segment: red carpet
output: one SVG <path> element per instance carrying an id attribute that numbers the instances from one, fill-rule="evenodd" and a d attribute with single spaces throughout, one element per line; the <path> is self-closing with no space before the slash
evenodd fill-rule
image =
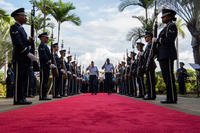
<path id="1" fill-rule="evenodd" d="M 99 133 L 144 133 L 189 133 L 200 133 L 200 117 L 186 114 L 154 105 L 128 98 L 116 95 L 98 94 L 97 96 L 88 94 L 82 94 L 82 95 L 60 100 L 42 104 L 8 112 L 0 113 L 0 132 L 3 133 L 62 133 L 85 133 L 89 132 L 94 133 L 98 132 Z"/>

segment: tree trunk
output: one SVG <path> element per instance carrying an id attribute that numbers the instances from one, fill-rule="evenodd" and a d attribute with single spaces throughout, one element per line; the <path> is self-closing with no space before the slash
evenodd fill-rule
<path id="1" fill-rule="evenodd" d="M 46 17 L 48 16 L 44 14 L 44 22 L 43 20 L 44 27 L 43 28 L 43 32 L 45 32 L 46 28 Z"/>
<path id="2" fill-rule="evenodd" d="M 192 36 L 192 44 L 194 60 L 195 64 L 199 64 L 200 66 L 200 42 L 198 41 L 193 41 L 195 40 L 199 40 L 197 39 L 193 37 Z M 199 97 L 200 93 L 200 89 L 199 87 L 200 81 L 200 71 L 196 71 L 196 75 L 198 75 L 196 77 L 198 89 L 197 87 L 197 94 Z M 193 43 L 196 42 L 195 46 Z"/>
<path id="3" fill-rule="evenodd" d="M 177 53 L 177 57 L 176 66 L 178 70 L 179 67 L 179 46 L 178 42 L 179 44 L 178 37 L 177 35 L 176 42 L 176 47 Z"/>
<path id="4" fill-rule="evenodd" d="M 59 21 L 58 24 L 58 45 L 59 45 L 60 33 L 60 27 L 61 23 Z"/>
<path id="5" fill-rule="evenodd" d="M 194 60 L 195 64 L 200 64 L 200 42 L 194 40 L 198 40 L 196 38 L 192 37 L 192 46 L 193 46 L 192 49 L 193 47 L 193 52 Z M 199 43 L 195 45 L 193 45 L 193 44 L 194 43 Z"/>
<path id="6" fill-rule="evenodd" d="M 35 38 L 36 42 L 35 41 L 36 45 L 36 49 L 37 49 L 38 39 L 37 40 L 38 36 L 38 32 L 39 31 L 35 30 L 36 34 Z"/>
<path id="7" fill-rule="evenodd" d="M 148 18 L 148 10 L 149 9 L 145 8 L 146 20 L 145 19 L 146 23 L 146 27 L 147 26 Z"/>
<path id="8" fill-rule="evenodd" d="M 4 82 L 7 76 L 7 71 L 8 59 L 8 51 L 6 51 L 5 55 L 6 53 L 5 58 L 4 73 Z"/>

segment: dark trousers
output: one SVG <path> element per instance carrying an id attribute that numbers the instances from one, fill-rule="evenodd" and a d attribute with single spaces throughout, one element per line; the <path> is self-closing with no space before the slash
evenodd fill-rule
<path id="1" fill-rule="evenodd" d="M 125 84 L 125 95 L 129 94 L 128 93 L 129 86 L 128 85 L 128 79 L 126 77 Z"/>
<path id="2" fill-rule="evenodd" d="M 161 70 L 162 71 L 162 75 L 166 86 L 167 92 L 167 100 L 169 101 L 176 102 L 177 100 L 177 93 L 175 83 L 175 79 L 173 71 L 174 64 L 174 60 L 166 59 L 164 60 L 159 61 Z"/>
<path id="3" fill-rule="evenodd" d="M 14 65 L 15 81 L 14 97 L 14 103 L 24 101 L 26 98 L 25 92 L 26 92 L 28 81 L 29 73 L 29 69 L 30 65 L 23 63 L 25 62 L 20 61 L 16 61 L 13 65 Z"/>
<path id="4" fill-rule="evenodd" d="M 144 75 L 140 75 L 137 77 L 137 81 L 139 89 L 139 96 L 143 97 L 145 94 L 145 90 L 144 79 Z"/>
<path id="5" fill-rule="evenodd" d="M 15 85 L 14 87 L 14 83 L 8 83 L 10 84 L 6 84 L 6 98 L 10 98 L 13 97 L 13 93 Z"/>
<path id="6" fill-rule="evenodd" d="M 125 79 L 123 78 L 121 78 L 119 89 L 120 94 L 124 95 L 125 93 Z"/>
<path id="7" fill-rule="evenodd" d="M 40 99 L 45 98 L 47 97 L 48 89 L 49 89 L 48 86 L 48 81 L 50 73 L 50 69 L 45 67 L 44 67 L 40 69 L 40 94 L 39 92 L 40 96 Z"/>
<path id="8" fill-rule="evenodd" d="M 26 96 L 32 96 L 36 94 L 36 78 L 34 74 L 33 67 L 32 65 L 29 69 L 28 83 L 27 86 L 26 92 Z M 41 73 L 40 74 L 41 76 Z"/>
<path id="9" fill-rule="evenodd" d="M 185 80 L 184 79 L 180 79 L 178 80 L 179 88 L 179 93 L 185 95 L 183 94 L 187 94 L 186 93 Z"/>
<path id="10" fill-rule="evenodd" d="M 55 97 L 59 96 L 59 77 L 53 77 L 53 97 Z"/>
<path id="11" fill-rule="evenodd" d="M 76 94 L 76 90 L 77 86 L 76 77 L 73 76 L 72 83 L 72 93 L 73 95 Z"/>
<path id="12" fill-rule="evenodd" d="M 98 89 L 97 84 L 97 76 L 95 75 L 90 75 L 89 77 L 89 81 L 90 91 L 91 93 L 95 93 L 96 94 Z"/>
<path id="13" fill-rule="evenodd" d="M 63 75 L 62 73 L 59 77 L 59 93 L 61 96 L 65 96 L 66 94 L 66 78 L 65 80 Z"/>
<path id="14" fill-rule="evenodd" d="M 108 93 L 111 93 L 112 91 L 112 86 L 113 88 L 112 83 L 112 77 L 113 77 L 112 73 L 105 73 L 105 88 L 106 88 Z"/>
<path id="15" fill-rule="evenodd" d="M 136 80 L 136 79 L 133 75 L 131 78 L 131 87 L 130 91 L 131 95 L 130 93 L 131 96 L 136 96 L 137 94 Z"/>
<path id="16" fill-rule="evenodd" d="M 63 81 L 61 91 L 61 95 L 64 96 L 66 95 L 66 80 L 65 79 L 61 80 Z"/>
<path id="17" fill-rule="evenodd" d="M 67 95 L 70 95 L 71 93 L 71 85 L 72 87 L 71 80 L 71 76 L 72 75 L 68 74 L 67 85 Z"/>
<path id="18" fill-rule="evenodd" d="M 71 77 L 69 81 L 70 86 L 69 87 L 69 94 L 72 95 L 73 93 L 74 84 L 73 81 L 73 77 Z"/>
<path id="19" fill-rule="evenodd" d="M 146 72 L 146 76 L 147 80 L 146 78 L 147 88 L 147 92 L 148 98 L 156 98 L 155 83 L 155 70 L 153 69 Z"/>

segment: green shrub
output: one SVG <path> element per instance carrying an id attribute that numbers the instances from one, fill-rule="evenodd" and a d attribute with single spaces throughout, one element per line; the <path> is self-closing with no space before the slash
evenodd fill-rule
<path id="1" fill-rule="evenodd" d="M 1 99 L 2 97 L 6 97 L 6 86 L 7 85 L 0 83 L 0 95 Z"/>
<path id="2" fill-rule="evenodd" d="M 197 92 L 196 87 L 197 87 L 196 84 L 196 75 L 194 70 L 188 69 L 187 68 L 188 75 L 188 79 L 186 81 L 186 92 L 188 93 L 192 93 L 192 94 Z M 164 94 L 166 93 L 166 89 L 165 84 L 163 80 L 163 78 L 161 72 L 159 71 L 160 72 L 156 72 L 156 93 L 159 94 Z M 178 84 L 176 80 L 177 93 L 178 91 Z"/>

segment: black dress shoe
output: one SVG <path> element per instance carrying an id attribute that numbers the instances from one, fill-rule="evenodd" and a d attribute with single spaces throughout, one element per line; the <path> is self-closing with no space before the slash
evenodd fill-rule
<path id="1" fill-rule="evenodd" d="M 32 104 L 32 102 L 25 99 L 24 100 L 23 102 L 26 104 Z"/>
<path id="2" fill-rule="evenodd" d="M 163 103 L 161 104 L 177 104 L 177 101 L 174 101 L 164 100 L 159 102 Z"/>
<path id="3" fill-rule="evenodd" d="M 69 97 L 66 95 L 60 95 L 63 97 Z"/>
<path id="4" fill-rule="evenodd" d="M 143 98 L 145 96 L 138 95 L 140 96 L 136 96 L 136 98 Z"/>
<path id="5" fill-rule="evenodd" d="M 26 97 L 33 98 L 36 96 L 30 95 Z"/>
<path id="6" fill-rule="evenodd" d="M 25 100 L 21 100 L 13 103 L 15 104 L 13 105 L 28 105 L 33 103 L 30 101 Z"/>
<path id="7" fill-rule="evenodd" d="M 63 98 L 60 96 L 55 96 L 52 98 Z"/>
<path id="8" fill-rule="evenodd" d="M 152 100 L 152 99 L 148 97 L 144 97 L 143 100 Z"/>
<path id="9" fill-rule="evenodd" d="M 40 100 L 53 100 L 51 98 L 45 97 L 43 98 L 38 99 Z"/>
<path id="10" fill-rule="evenodd" d="M 155 97 L 149 99 L 154 100 L 157 98 Z"/>

